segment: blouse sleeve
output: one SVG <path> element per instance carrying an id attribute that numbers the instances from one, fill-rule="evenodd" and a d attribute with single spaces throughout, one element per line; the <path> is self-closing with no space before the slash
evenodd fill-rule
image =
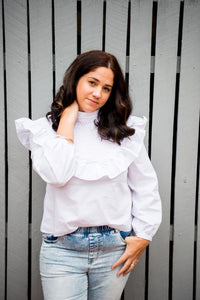
<path id="1" fill-rule="evenodd" d="M 73 176 L 74 172 L 74 145 L 70 143 L 63 139 L 60 139 L 52 129 L 48 121 L 44 118 L 34 121 L 27 118 L 21 118 L 17 120 L 16 119 L 15 124 L 18 138 L 24 147 L 31 151 L 31 156 L 33 164 L 33 168 L 45 182 L 53 185 L 59 187 L 65 185 L 68 180 Z"/>
<path id="2" fill-rule="evenodd" d="M 156 174 L 146 151 L 144 144 L 143 143 L 140 152 L 137 158 L 133 162 L 130 166 L 128 172 L 128 183 L 131 190 L 132 196 L 132 215 L 133 217 L 132 226 L 136 236 L 146 239 L 151 241 L 159 226 L 161 222 L 161 202 L 158 190 L 158 183 Z"/>

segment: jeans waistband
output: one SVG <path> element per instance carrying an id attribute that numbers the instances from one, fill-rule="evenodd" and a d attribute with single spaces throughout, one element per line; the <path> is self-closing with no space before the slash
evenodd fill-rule
<path id="1" fill-rule="evenodd" d="M 124 239 L 128 236 L 132 235 L 131 234 L 131 231 L 121 231 L 114 228 L 110 227 L 106 225 L 102 226 L 90 227 L 80 227 L 74 232 L 79 233 L 86 235 L 90 234 L 91 233 L 98 233 L 113 232 L 111 231 L 115 232 L 119 232 Z"/>
<path id="2" fill-rule="evenodd" d="M 79 227 L 76 231 L 77 234 L 78 232 L 81 233 L 85 234 L 96 233 L 101 233 L 106 232 L 115 231 L 117 230 L 113 228 L 106 225 L 102 226 L 88 227 Z"/>

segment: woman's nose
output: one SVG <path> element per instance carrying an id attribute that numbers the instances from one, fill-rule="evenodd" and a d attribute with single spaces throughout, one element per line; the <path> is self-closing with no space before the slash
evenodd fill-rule
<path id="1" fill-rule="evenodd" d="M 93 96 L 97 98 L 100 98 L 101 96 L 101 87 L 96 87 L 93 91 Z"/>

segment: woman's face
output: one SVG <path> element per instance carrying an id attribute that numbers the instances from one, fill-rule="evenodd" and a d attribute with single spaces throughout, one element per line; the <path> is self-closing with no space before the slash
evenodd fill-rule
<path id="1" fill-rule="evenodd" d="M 112 70 L 108 68 L 104 67 L 98 67 L 98 68 L 82 76 L 79 80 L 76 88 L 77 100 L 79 107 L 79 111 L 86 112 L 93 112 L 97 110 L 103 106 L 107 101 L 110 95 L 112 88 L 114 79 L 114 75 Z"/>

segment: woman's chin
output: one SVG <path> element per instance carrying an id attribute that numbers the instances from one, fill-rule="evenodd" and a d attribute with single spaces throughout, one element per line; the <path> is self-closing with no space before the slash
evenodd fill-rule
<path id="1" fill-rule="evenodd" d="M 79 108 L 80 113 L 81 112 L 90 113 L 95 112 L 97 109 L 90 107 L 92 108 L 88 107 L 84 107 L 86 108 L 80 107 Z"/>

